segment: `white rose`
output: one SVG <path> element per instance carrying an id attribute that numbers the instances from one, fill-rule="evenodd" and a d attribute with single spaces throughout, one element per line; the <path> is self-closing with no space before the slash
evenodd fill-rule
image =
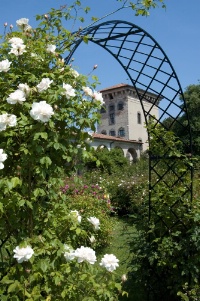
<path id="1" fill-rule="evenodd" d="M 26 84 L 20 84 L 18 85 L 18 89 L 24 92 L 27 97 L 29 95 L 31 90 L 29 86 L 25 83 Z"/>
<path id="2" fill-rule="evenodd" d="M 17 122 L 17 119 L 15 115 L 5 113 L 5 114 L 0 115 L 0 131 L 1 131 L 5 130 L 7 126 L 16 126 Z"/>
<path id="3" fill-rule="evenodd" d="M 56 45 L 50 44 L 47 46 L 47 52 L 51 53 L 55 53 L 56 47 Z"/>
<path id="4" fill-rule="evenodd" d="M 7 154 L 3 153 L 3 149 L 0 149 L 0 169 L 3 169 L 4 168 L 4 164 L 1 162 L 4 162 L 7 158 Z"/>
<path id="5" fill-rule="evenodd" d="M 30 112 L 31 117 L 35 120 L 42 121 L 40 122 L 45 122 L 49 121 L 49 120 L 53 114 L 54 114 L 53 109 L 50 105 L 45 102 L 47 101 L 40 101 L 39 103 L 35 103 L 35 101 L 32 105 L 32 110 Z"/>
<path id="6" fill-rule="evenodd" d="M 100 228 L 100 222 L 98 218 L 94 217 L 87 218 L 87 220 L 94 226 L 95 230 L 99 230 Z"/>
<path id="7" fill-rule="evenodd" d="M 82 89 L 87 96 L 93 97 L 93 92 L 91 88 L 87 87 L 82 87 Z"/>
<path id="8" fill-rule="evenodd" d="M 25 48 L 27 47 L 23 44 L 13 44 L 11 45 L 12 47 L 9 53 L 10 54 L 16 54 L 14 55 L 19 56 L 21 55 L 25 52 L 26 52 Z"/>
<path id="9" fill-rule="evenodd" d="M 82 247 L 78 248 L 74 251 L 74 255 L 77 259 L 78 263 L 80 263 L 84 261 L 86 261 L 90 263 L 90 264 L 94 264 L 96 262 L 96 258 L 95 251 L 92 249 L 88 247 L 80 246 Z"/>
<path id="10" fill-rule="evenodd" d="M 74 254 L 74 250 L 69 246 L 68 245 L 64 245 L 65 251 L 64 256 L 67 261 L 70 261 L 74 259 L 75 258 Z"/>
<path id="11" fill-rule="evenodd" d="M 17 26 L 21 29 L 23 29 L 28 25 L 29 19 L 25 18 L 22 18 L 16 21 Z"/>
<path id="12" fill-rule="evenodd" d="M 8 126 L 13 127 L 14 125 L 15 127 L 17 123 L 17 119 L 16 115 L 10 114 L 9 113 L 7 118 L 8 122 Z"/>
<path id="13" fill-rule="evenodd" d="M 24 31 L 29 32 L 33 29 L 32 28 L 29 24 L 24 26 Z"/>
<path id="14" fill-rule="evenodd" d="M 43 78 L 39 84 L 37 86 L 38 92 L 40 93 L 46 90 L 50 87 L 50 84 L 54 81 L 49 79 L 50 78 Z"/>
<path id="15" fill-rule="evenodd" d="M 102 93 L 95 91 L 94 91 L 93 95 L 94 99 L 101 102 L 101 104 L 104 104 L 104 99 L 103 101 Z"/>
<path id="16" fill-rule="evenodd" d="M 100 266 L 103 266 L 104 267 L 110 272 L 114 271 L 119 265 L 118 263 L 119 261 L 116 257 L 115 255 L 111 254 L 105 254 L 103 258 L 101 259 Z"/>
<path id="17" fill-rule="evenodd" d="M 7 72 L 10 68 L 11 62 L 7 61 L 9 60 L 7 59 L 0 62 L 0 72 Z"/>
<path id="18" fill-rule="evenodd" d="M 71 68 L 70 70 L 73 76 L 76 78 L 79 76 L 79 73 L 75 70 Z"/>
<path id="19" fill-rule="evenodd" d="M 63 95 L 67 96 L 65 97 L 68 98 L 73 97 L 77 94 L 75 94 L 75 90 L 73 88 L 70 84 L 67 84 L 63 83 L 63 87 L 65 90 L 65 92 L 63 92 Z"/>
<path id="20" fill-rule="evenodd" d="M 0 131 L 2 131 L 6 129 L 7 123 L 7 114 L 3 114 L 1 115 L 0 116 Z"/>
<path id="21" fill-rule="evenodd" d="M 11 104 L 16 104 L 17 102 L 21 104 L 23 102 L 26 100 L 24 92 L 18 89 L 19 90 L 14 91 L 16 92 L 11 93 L 7 99 L 7 102 Z"/>
<path id="22" fill-rule="evenodd" d="M 24 44 L 24 42 L 21 38 L 15 37 L 12 38 L 7 41 L 12 44 L 10 45 L 15 45 Z"/>
<path id="23" fill-rule="evenodd" d="M 94 236 L 92 235 L 89 239 L 91 243 L 94 243 L 96 240 Z"/>
<path id="24" fill-rule="evenodd" d="M 20 248 L 18 245 L 13 251 L 15 253 L 13 257 L 19 262 L 17 263 L 22 263 L 23 261 L 27 261 L 31 258 L 34 253 L 33 249 L 29 246 Z"/>

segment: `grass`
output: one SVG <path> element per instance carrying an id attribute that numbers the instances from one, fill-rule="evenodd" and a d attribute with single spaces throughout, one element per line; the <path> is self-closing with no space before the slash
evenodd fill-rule
<path id="1" fill-rule="evenodd" d="M 129 295 L 128 297 L 124 296 L 119 300 L 128 301 L 141 301 L 147 299 L 144 294 L 144 287 L 140 287 L 135 282 L 133 278 L 132 263 L 133 255 L 130 248 L 129 241 L 134 243 L 134 237 L 135 233 L 132 219 L 125 217 L 122 218 L 118 217 L 112 217 L 114 226 L 113 229 L 113 237 L 110 246 L 103 250 L 104 253 L 113 254 L 119 259 L 119 266 L 116 271 L 116 273 L 118 276 L 118 280 L 121 280 L 122 274 L 126 274 L 128 278 L 123 287 L 125 291 L 127 291 Z"/>

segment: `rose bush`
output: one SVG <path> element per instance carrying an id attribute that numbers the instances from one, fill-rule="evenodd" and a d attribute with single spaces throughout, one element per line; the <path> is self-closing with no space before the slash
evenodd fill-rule
<path id="1" fill-rule="evenodd" d="M 13 32 L 11 27 L 2 39 L 0 50 L 0 94 L 1 98 L 0 109 L 0 214 L 1 246 L 0 299 L 4 301 L 9 300 L 64 300 L 67 295 L 67 300 L 117 300 L 121 289 L 121 283 L 115 283 L 114 274 L 104 270 L 96 261 L 94 251 L 90 246 L 99 237 L 95 234 L 102 218 L 87 211 L 87 205 L 84 209 L 85 215 L 83 222 L 78 208 L 67 205 L 67 195 L 58 191 L 57 186 L 61 187 L 64 175 L 74 172 L 75 163 L 79 160 L 90 156 L 90 147 L 86 140 L 91 138 L 87 129 L 94 130 L 99 117 L 97 112 L 102 104 L 102 96 L 94 90 L 96 83 L 89 85 L 87 78 L 63 63 L 63 58 L 75 39 L 79 38 L 78 34 L 72 34 L 62 26 L 62 18 L 69 19 L 71 8 L 57 10 L 52 10 L 48 15 L 36 17 L 41 21 L 37 28 L 32 28 L 25 17 L 16 21 L 20 31 Z M 91 224 L 87 219 L 92 217 L 95 223 Z M 75 250 L 72 256 L 69 250 Z M 71 255 L 67 257 L 67 249 Z M 75 256 L 79 261 L 74 260 Z"/>

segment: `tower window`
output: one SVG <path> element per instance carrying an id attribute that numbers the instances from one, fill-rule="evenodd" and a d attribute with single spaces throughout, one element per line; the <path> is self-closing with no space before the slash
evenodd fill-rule
<path id="1" fill-rule="evenodd" d="M 102 134 L 107 135 L 107 134 L 106 130 L 102 130 L 101 133 Z"/>
<path id="2" fill-rule="evenodd" d="M 124 128 L 120 128 L 118 131 L 118 134 L 120 137 L 124 137 L 125 136 L 125 132 Z"/>
<path id="3" fill-rule="evenodd" d="M 109 111 L 114 111 L 115 107 L 113 104 L 109 106 Z"/>
<path id="4" fill-rule="evenodd" d="M 140 124 L 141 124 L 141 113 L 139 111 L 137 114 L 137 123 Z"/>
<path id="5" fill-rule="evenodd" d="M 113 97 L 112 93 L 110 93 L 108 94 L 109 98 L 109 99 L 113 99 Z"/>
<path id="6" fill-rule="evenodd" d="M 109 116 L 109 124 L 114 124 L 115 122 L 115 117 L 114 113 L 111 113 Z"/>
<path id="7" fill-rule="evenodd" d="M 121 101 L 119 104 L 118 102 L 118 110 L 123 110 L 124 109 L 124 105 Z"/>
<path id="8" fill-rule="evenodd" d="M 110 130 L 110 136 L 115 136 L 115 130 Z"/>

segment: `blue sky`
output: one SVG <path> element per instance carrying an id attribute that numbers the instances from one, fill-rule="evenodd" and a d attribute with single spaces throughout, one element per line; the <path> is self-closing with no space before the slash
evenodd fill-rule
<path id="1" fill-rule="evenodd" d="M 171 62 L 176 72 L 184 91 L 189 84 L 197 84 L 200 78 L 199 71 L 200 45 L 200 20 L 199 16 L 200 6 L 200 0 L 194 0 L 190 1 L 186 0 L 175 1 L 173 0 L 166 0 L 167 9 L 158 9 L 152 10 L 149 17 L 135 17 L 133 11 L 125 9 L 103 20 L 126 20 L 139 26 L 149 33 L 159 44 L 164 50 Z M 94 48 L 89 44 L 80 47 L 74 56 L 75 58 L 74 64 L 79 72 L 86 74 L 90 72 L 93 66 L 97 63 L 98 67 L 94 72 L 99 78 L 101 84 L 98 88 L 100 89 L 120 83 L 128 83 L 127 77 L 115 61 L 104 51 L 98 47 Z M 3 26 L 4 22 L 15 25 L 16 20 L 23 17 L 28 18 L 31 26 L 35 27 L 35 14 L 47 13 L 51 7 L 58 8 L 62 5 L 71 3 L 71 1 L 65 0 L 62 1 L 58 0 L 8 0 L 10 1 L 0 0 L 1 4 L 0 17 L 2 29 L 1 32 L 3 32 Z M 88 16 L 88 18 L 84 24 L 86 27 L 90 22 L 90 16 L 101 17 L 114 10 L 118 5 L 116 0 L 82 0 L 83 6 L 91 6 L 91 12 Z"/>

